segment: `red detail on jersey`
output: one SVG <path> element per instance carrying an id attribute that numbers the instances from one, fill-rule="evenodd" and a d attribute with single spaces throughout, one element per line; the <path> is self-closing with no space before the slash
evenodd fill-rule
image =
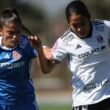
<path id="1" fill-rule="evenodd" d="M 16 51 L 13 51 L 13 58 L 17 60 L 19 60 L 21 58 L 21 54 Z"/>

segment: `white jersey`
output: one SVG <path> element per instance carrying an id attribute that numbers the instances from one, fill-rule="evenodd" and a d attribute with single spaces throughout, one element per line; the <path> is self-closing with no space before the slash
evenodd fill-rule
<path id="1" fill-rule="evenodd" d="M 53 48 L 53 55 L 55 60 L 60 61 L 61 61 L 66 57 L 68 58 L 69 68 L 72 73 L 72 86 L 74 90 L 73 91 L 72 100 L 73 98 L 73 106 L 87 105 L 97 103 L 105 99 L 110 97 L 110 54 L 109 41 L 108 43 L 110 32 L 110 22 L 108 21 L 93 20 L 91 24 L 92 24 L 92 33 L 90 37 L 83 39 L 81 39 L 69 29 L 64 35 L 57 40 Z"/>

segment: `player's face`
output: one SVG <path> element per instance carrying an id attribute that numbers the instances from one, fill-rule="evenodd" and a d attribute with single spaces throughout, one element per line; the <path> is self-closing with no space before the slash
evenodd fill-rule
<path id="1" fill-rule="evenodd" d="M 1 34 L 3 37 L 3 42 L 2 40 L 3 45 L 9 48 L 13 48 L 17 46 L 19 42 L 21 34 L 21 25 L 12 23 L 7 23 L 7 24 L 3 26 L 1 30 Z"/>
<path id="2" fill-rule="evenodd" d="M 70 23 L 69 21 L 70 26 L 74 32 L 79 36 L 77 37 L 84 38 L 87 36 L 88 36 L 88 35 L 90 31 L 90 21 L 84 16 L 79 14 L 75 14 L 73 13 L 70 17 Z"/>

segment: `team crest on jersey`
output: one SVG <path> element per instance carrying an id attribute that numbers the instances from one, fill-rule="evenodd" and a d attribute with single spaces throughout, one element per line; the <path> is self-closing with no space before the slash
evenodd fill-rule
<path id="1" fill-rule="evenodd" d="M 103 43 L 104 41 L 104 40 L 103 36 L 99 35 L 97 36 L 97 40 L 99 43 Z"/>
<path id="2" fill-rule="evenodd" d="M 15 60 L 19 60 L 21 58 L 21 54 L 19 52 L 15 51 L 13 51 L 13 57 Z"/>

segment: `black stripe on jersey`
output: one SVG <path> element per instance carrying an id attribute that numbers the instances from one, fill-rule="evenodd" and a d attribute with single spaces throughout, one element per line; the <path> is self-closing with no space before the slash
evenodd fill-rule
<path id="1" fill-rule="evenodd" d="M 64 33 L 61 37 L 62 40 L 66 35 L 70 33 L 72 31 L 69 29 L 65 32 Z"/>
<path id="2" fill-rule="evenodd" d="M 71 34 L 71 29 L 68 29 L 61 37 L 62 40 L 66 43 L 72 40 L 73 38 L 74 40 L 74 37 L 72 33 Z"/>

